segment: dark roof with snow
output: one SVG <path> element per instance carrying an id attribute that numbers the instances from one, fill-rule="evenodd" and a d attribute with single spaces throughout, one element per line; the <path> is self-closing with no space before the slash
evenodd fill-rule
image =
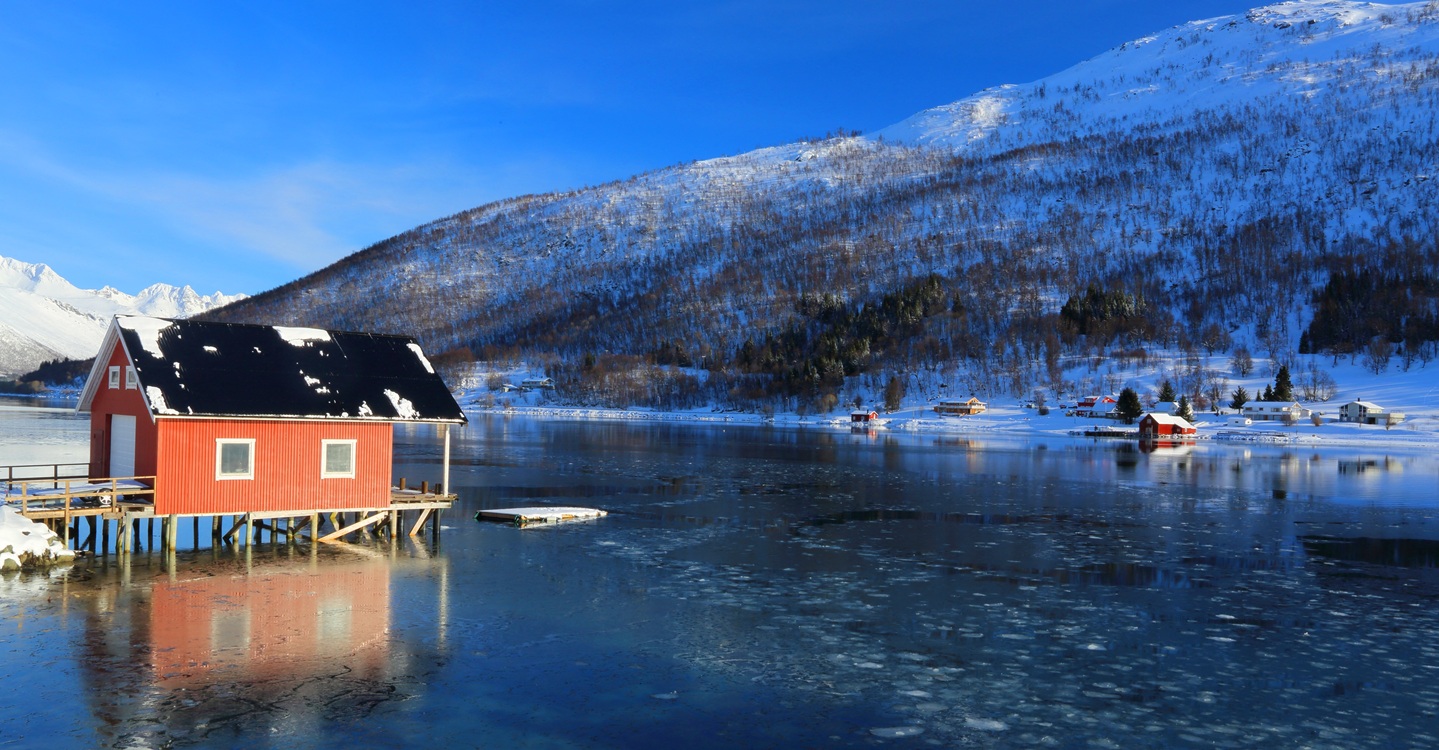
<path id="1" fill-rule="evenodd" d="M 177 416 L 309 419 L 346 419 L 397 422 L 466 422 L 462 410 L 412 337 L 294 328 L 124 316 L 116 318 L 105 341 L 121 340 L 135 368 L 141 392 L 154 416 Z M 81 408 L 88 408 L 94 382 L 82 393 Z M 104 363 L 98 361 L 91 381 L 102 380 Z M 102 345 L 102 357 L 110 350 Z"/>

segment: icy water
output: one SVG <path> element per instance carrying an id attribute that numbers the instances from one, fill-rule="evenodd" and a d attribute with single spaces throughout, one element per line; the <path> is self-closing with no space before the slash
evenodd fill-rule
<path id="1" fill-rule="evenodd" d="M 127 567 L 109 557 L 61 574 L 0 577 L 0 747 L 487 747 L 577 748 L 810 747 L 1435 747 L 1439 741 L 1439 465 L 1434 456 L 1205 446 L 1143 453 L 1127 443 L 1053 439 L 994 444 L 937 436 L 735 427 L 559 422 L 485 416 L 463 431 L 455 445 L 460 507 L 447 515 L 439 542 L 366 543 L 322 549 L 279 545 L 182 552 L 173 570 L 159 557 L 140 553 Z M 597 522 L 524 530 L 471 520 L 475 509 L 535 504 L 589 505 L 613 512 Z M 398 430 L 397 474 L 419 478 L 436 471 L 436 438 L 427 430 Z M 9 456 L 24 428 L 0 419 L 0 457 Z"/>

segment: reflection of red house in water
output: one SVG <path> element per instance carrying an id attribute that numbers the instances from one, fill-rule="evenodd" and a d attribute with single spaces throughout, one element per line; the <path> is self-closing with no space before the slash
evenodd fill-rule
<path id="1" fill-rule="evenodd" d="M 154 515 L 233 514 L 266 511 L 316 511 L 390 507 L 393 423 L 463 424 L 466 418 L 413 339 L 407 337 L 138 317 L 117 317 L 108 330 L 77 408 L 91 413 L 91 477 L 137 477 L 153 486 Z"/>
<path id="2" fill-rule="evenodd" d="M 381 677 L 388 658 L 388 630 L 390 623 L 390 566 L 381 561 L 304 570 L 291 567 L 239 576 L 208 577 L 191 581 L 159 582 L 152 589 L 150 615 L 151 658 L 158 685 L 169 688 L 193 688 L 213 682 L 212 672 L 224 674 L 224 681 L 282 679 L 288 685 L 298 676 L 332 674 L 340 664 L 356 679 Z"/>

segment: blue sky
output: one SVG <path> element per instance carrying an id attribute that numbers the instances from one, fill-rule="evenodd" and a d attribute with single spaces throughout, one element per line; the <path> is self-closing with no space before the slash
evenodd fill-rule
<path id="1" fill-rule="evenodd" d="M 1042 78 L 1127 40 L 1186 21 L 1242 11 L 1258 1 L 1017 0 L 1007 3 L 740 0 L 708 3 L 576 1 L 521 3 L 6 3 L 0 15 L 0 255 L 48 264 L 82 288 L 111 285 L 132 293 L 151 283 L 191 284 L 199 290 L 254 293 L 282 284 L 393 234 L 458 211 L 509 196 L 594 185 L 672 164 L 745 151 L 843 128 L 869 132 L 990 86 Z"/>

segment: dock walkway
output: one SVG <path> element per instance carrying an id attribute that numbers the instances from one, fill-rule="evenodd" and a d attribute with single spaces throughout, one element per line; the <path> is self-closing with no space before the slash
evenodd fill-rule
<path id="1" fill-rule="evenodd" d="M 162 545 L 173 550 L 180 520 L 191 519 L 195 527 L 195 538 L 200 539 L 200 518 L 210 518 L 213 543 L 253 543 L 256 531 L 269 531 L 272 540 L 334 542 L 355 533 L 386 534 L 393 539 L 405 528 L 409 536 L 418 536 L 429 523 L 432 535 L 438 536 L 440 512 L 451 508 L 457 497 L 423 481 L 418 489 L 408 487 L 404 478 L 391 488 L 388 505 L 358 506 L 341 509 L 298 509 L 227 513 L 156 514 L 154 503 L 154 476 L 92 478 L 62 471 L 62 467 L 82 467 L 86 464 L 0 466 L 0 501 L 15 508 L 22 516 L 49 525 L 69 547 L 73 538 L 79 542 L 75 549 L 110 550 L 110 523 L 115 524 L 114 551 L 121 555 L 132 550 L 142 522 L 148 522 L 152 537 L 155 519 L 162 522 Z M 82 518 L 89 525 L 89 536 L 80 542 Z M 232 518 L 227 530 L 225 518 Z"/>

